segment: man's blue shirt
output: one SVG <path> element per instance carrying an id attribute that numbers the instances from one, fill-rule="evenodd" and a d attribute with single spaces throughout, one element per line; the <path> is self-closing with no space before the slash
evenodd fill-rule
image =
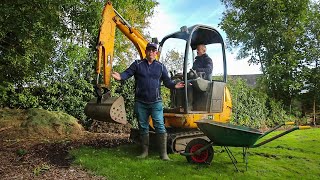
<path id="1" fill-rule="evenodd" d="M 167 88 L 174 89 L 175 84 L 170 78 L 167 71 L 166 67 L 161 63 L 155 59 L 150 65 L 146 59 L 138 60 L 132 63 L 129 68 L 120 74 L 122 80 L 125 80 L 133 76 L 135 77 L 135 100 L 141 102 L 150 104 L 151 103 L 162 101 L 160 88 L 161 84 L 161 80 Z"/>

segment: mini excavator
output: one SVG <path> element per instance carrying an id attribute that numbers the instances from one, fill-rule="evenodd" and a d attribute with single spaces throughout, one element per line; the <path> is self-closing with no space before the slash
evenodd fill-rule
<path id="1" fill-rule="evenodd" d="M 183 55 L 179 68 L 171 71 L 171 78 L 175 81 L 182 81 L 187 82 L 185 88 L 170 90 L 170 107 L 164 109 L 164 118 L 168 136 L 168 152 L 179 152 L 184 150 L 188 142 L 195 138 L 206 138 L 203 133 L 199 131 L 195 122 L 204 119 L 226 123 L 230 121 L 232 106 L 230 93 L 226 85 L 227 77 L 225 46 L 222 36 L 214 27 L 198 24 L 190 27 L 181 27 L 178 31 L 166 36 L 160 41 L 158 49 L 158 59 L 161 59 L 161 54 L 172 47 L 180 49 Z M 113 58 L 114 52 L 115 30 L 117 28 L 134 44 L 142 60 L 145 56 L 145 50 L 148 42 L 144 36 L 127 22 L 113 7 L 111 2 L 106 2 L 103 12 L 97 47 L 98 56 L 96 66 L 97 81 L 95 87 L 96 93 L 96 97 L 86 104 L 85 113 L 88 117 L 99 121 L 114 122 L 123 124 L 127 123 L 125 106 L 123 97 L 110 97 L 110 84 Z M 195 58 L 197 44 L 203 44 L 207 46 L 207 49 L 215 53 L 213 65 L 215 70 L 219 70 L 219 76 L 209 81 L 205 79 L 198 73 L 192 70 L 192 64 Z M 138 130 L 132 129 L 131 136 L 132 139 L 138 139 Z M 150 120 L 150 139 L 154 132 Z M 103 78 L 103 83 L 99 85 L 99 78 Z M 103 88 L 108 93 L 102 93 Z M 219 62 L 215 61 L 219 58 Z"/>

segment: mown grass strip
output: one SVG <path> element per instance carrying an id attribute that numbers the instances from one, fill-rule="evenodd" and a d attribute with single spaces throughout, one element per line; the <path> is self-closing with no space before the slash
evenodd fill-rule
<path id="1" fill-rule="evenodd" d="M 152 151 L 147 159 L 137 159 L 136 157 L 139 153 L 139 147 L 136 145 L 125 145 L 114 148 L 105 148 L 97 149 L 90 147 L 83 147 L 72 150 L 71 154 L 76 157 L 75 164 L 79 165 L 97 174 L 106 177 L 106 179 L 166 179 L 271 179 L 318 179 L 320 176 L 320 140 L 319 136 L 320 132 L 320 128 L 314 128 L 314 129 L 295 131 L 260 147 L 249 149 L 248 166 L 248 171 L 245 171 L 245 164 L 242 160 L 242 148 L 230 147 L 230 149 L 238 160 L 238 168 L 242 171 L 236 172 L 227 154 L 222 147 L 218 147 L 214 146 L 215 155 L 211 165 L 200 165 L 187 163 L 185 157 L 178 154 L 170 154 L 169 157 L 173 160 L 168 162 L 160 160 L 157 152 Z M 273 132 L 270 136 L 280 132 Z"/>

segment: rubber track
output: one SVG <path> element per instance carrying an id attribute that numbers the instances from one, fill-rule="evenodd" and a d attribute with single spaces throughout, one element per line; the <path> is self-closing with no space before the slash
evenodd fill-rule
<path id="1" fill-rule="evenodd" d="M 171 129 L 169 129 L 168 132 L 168 152 L 171 153 L 175 153 L 180 152 L 185 150 L 178 150 L 176 149 L 176 145 L 180 143 L 186 145 L 185 143 L 181 143 L 184 142 L 184 139 L 189 138 L 206 138 L 206 137 L 202 131 L 193 129 L 190 129 L 176 130 L 181 132 L 175 132 L 175 130 Z"/>

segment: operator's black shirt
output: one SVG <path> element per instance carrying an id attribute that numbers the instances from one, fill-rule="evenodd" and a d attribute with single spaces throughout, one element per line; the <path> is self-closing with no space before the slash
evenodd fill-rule
<path id="1" fill-rule="evenodd" d="M 213 64 L 212 59 L 206 54 L 204 54 L 200 56 L 196 56 L 195 61 L 194 61 L 192 69 L 196 70 L 197 73 L 202 72 L 206 73 L 204 79 L 211 80 L 212 72 L 213 68 Z"/>

